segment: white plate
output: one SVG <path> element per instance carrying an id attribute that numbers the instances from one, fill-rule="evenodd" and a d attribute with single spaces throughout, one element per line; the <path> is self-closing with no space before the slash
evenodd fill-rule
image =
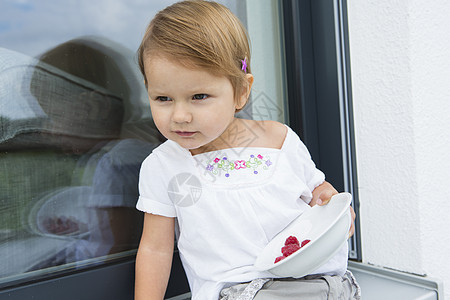
<path id="1" fill-rule="evenodd" d="M 91 186 L 76 186 L 70 187 L 60 188 L 45 195 L 33 205 L 26 218 L 26 225 L 33 233 L 45 236 L 65 238 L 79 238 L 89 234 L 88 229 L 89 217 L 87 207 L 88 198 L 91 193 Z M 56 222 L 60 222 L 59 226 Z"/>
<path id="2" fill-rule="evenodd" d="M 334 196 L 327 205 L 321 206 L 317 205 L 306 211 L 283 230 L 267 245 L 259 255 L 254 265 L 257 270 L 262 271 L 268 271 L 277 276 L 298 278 L 310 274 L 325 263 L 347 242 L 349 229 L 351 224 L 351 214 L 349 208 L 352 197 L 350 193 L 341 193 Z M 300 243 L 306 239 L 312 240 L 309 243 L 281 261 L 274 263 L 275 258 L 282 255 L 281 249 L 284 245 L 285 241 L 290 236 L 296 236 Z"/>

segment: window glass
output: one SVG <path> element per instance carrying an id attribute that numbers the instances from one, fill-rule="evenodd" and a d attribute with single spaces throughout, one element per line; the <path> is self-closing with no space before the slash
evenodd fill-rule
<path id="1" fill-rule="evenodd" d="M 280 1 L 262 0 L 247 0 L 246 10 L 248 31 L 251 39 L 252 65 L 252 72 L 255 77 L 249 108 L 247 108 L 251 119 L 264 120 L 274 120 L 288 124 L 287 115 L 287 100 L 285 90 L 285 77 L 284 48 L 282 34 Z"/>
<path id="2" fill-rule="evenodd" d="M 142 214 L 135 209 L 138 193 L 137 186 L 140 164 L 147 155 L 164 140 L 153 123 L 145 89 L 135 59 L 135 53 L 149 21 L 156 12 L 175 1 L 107 0 L 93 2 L 86 0 L 57 2 L 49 0 L 32 1 L 24 0 L 5 0 L 0 3 L 0 263 L 0 289 L 18 280 L 26 280 L 52 273 L 95 265 L 114 259 L 135 254 L 141 228 Z M 252 65 L 255 81 L 250 103 L 238 116 L 244 118 L 287 122 L 283 79 L 284 65 L 279 27 L 279 9 L 276 1 L 225 1 L 220 1 L 238 15 L 247 27 L 252 41 Z"/>
<path id="3" fill-rule="evenodd" d="M 250 0 L 244 1 L 222 0 L 221 2 L 232 10 L 240 19 L 246 27 L 251 41 L 251 63 L 252 73 L 255 78 L 249 102 L 243 111 L 237 115 L 242 118 L 261 120 L 274 120 L 288 124 L 287 109 L 287 102 L 285 82 L 284 42 L 283 40 L 280 1 L 266 0 Z"/>
<path id="4" fill-rule="evenodd" d="M 151 151 L 164 140 L 153 124 L 145 90 L 135 60 L 135 53 L 146 26 L 152 16 L 172 1 L 129 1 L 121 0 L 94 2 L 85 0 L 57 2 L 48 0 L 32 1 L 19 1 L 7 0 L 0 3 L 0 166 L 0 279 L 2 285 L 17 279 L 87 265 L 134 253 L 139 239 L 142 215 L 134 208 L 138 194 L 137 186 L 140 164 Z"/>

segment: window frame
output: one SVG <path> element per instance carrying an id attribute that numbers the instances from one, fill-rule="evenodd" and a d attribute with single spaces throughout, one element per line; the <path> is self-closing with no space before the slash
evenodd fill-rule
<path id="1" fill-rule="evenodd" d="M 361 244 L 359 220 L 359 202 L 357 184 L 354 127 L 352 109 L 350 59 L 348 35 L 347 4 L 346 0 L 283 0 L 281 4 L 284 18 L 284 30 L 287 90 L 289 111 L 289 123 L 293 130 L 297 132 L 308 148 L 315 163 L 326 175 L 327 179 L 337 190 L 350 192 L 353 196 L 352 205 L 356 213 L 355 228 L 355 234 L 349 241 L 349 258 L 361 262 Z"/>

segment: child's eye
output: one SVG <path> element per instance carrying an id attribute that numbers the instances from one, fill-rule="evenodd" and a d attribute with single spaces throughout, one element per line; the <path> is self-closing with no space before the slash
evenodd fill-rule
<path id="1" fill-rule="evenodd" d="M 193 100 L 204 100 L 210 96 L 206 94 L 196 94 L 193 96 Z"/>
<path id="2" fill-rule="evenodd" d="M 163 102 L 170 101 L 171 99 L 170 97 L 164 96 L 159 96 L 155 98 L 157 100 Z"/>

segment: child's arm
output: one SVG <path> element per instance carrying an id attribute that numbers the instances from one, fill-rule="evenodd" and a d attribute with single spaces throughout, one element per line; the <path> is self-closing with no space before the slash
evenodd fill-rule
<path id="1" fill-rule="evenodd" d="M 325 180 L 324 182 L 315 188 L 312 192 L 313 197 L 310 203 L 310 206 L 319 205 L 326 205 L 330 200 L 332 196 L 338 193 L 336 189 L 329 183 Z M 353 208 L 350 205 L 350 209 L 352 218 L 352 223 L 349 232 L 349 238 L 353 235 L 355 230 L 354 225 L 354 221 L 356 217 L 356 215 Z"/>
<path id="2" fill-rule="evenodd" d="M 160 300 L 164 298 L 170 273 L 172 261 L 174 245 L 174 229 L 175 223 L 174 218 L 166 217 L 145 213 L 143 231 L 138 251 L 136 261 L 135 300 L 143 299 L 147 300 L 152 299 L 156 299 Z"/>

